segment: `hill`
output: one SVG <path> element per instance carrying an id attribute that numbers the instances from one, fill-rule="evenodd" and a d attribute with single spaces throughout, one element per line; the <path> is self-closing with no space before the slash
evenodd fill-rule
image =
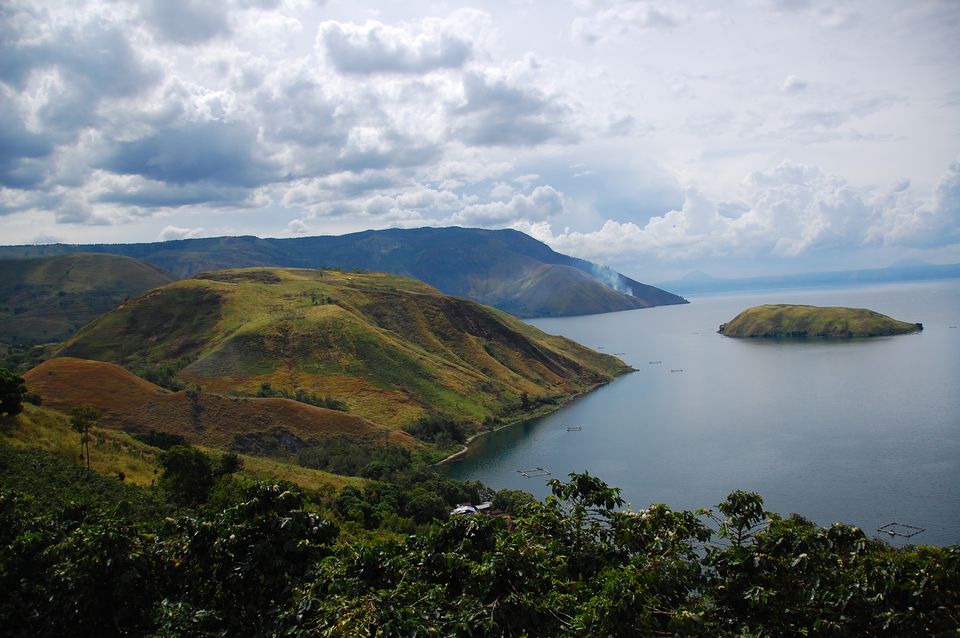
<path id="1" fill-rule="evenodd" d="M 630 370 L 620 359 L 595 352 L 564 338 L 547 335 L 503 312 L 467 300 L 445 296 L 424 283 L 394 275 L 315 270 L 253 268 L 209 273 L 160 288 L 117 308 L 85 327 L 60 350 L 59 355 L 115 363 L 145 377 L 178 378 L 201 388 L 203 393 L 258 393 L 266 383 L 273 391 L 316 393 L 345 403 L 351 413 L 391 427 L 406 426 L 425 416 L 439 414 L 457 420 L 488 424 L 529 414 L 540 403 L 558 401 L 594 387 Z"/>
<path id="2" fill-rule="evenodd" d="M 910 333 L 922 330 L 922 324 L 901 322 L 871 310 L 840 307 L 821 307 L 802 305 L 781 305 L 756 306 L 743 311 L 731 321 L 720 326 L 719 333 L 733 337 L 809 337 L 832 338 L 870 337 Z"/>
<path id="3" fill-rule="evenodd" d="M 253 237 L 221 237 L 138 244 L 54 245 L 0 247 L 0 260 L 83 251 L 119 254 L 141 259 L 185 278 L 205 271 L 239 267 L 270 266 L 313 268 L 359 269 L 403 275 L 424 281 L 446 294 L 467 297 L 523 317 L 582 315 L 684 303 L 684 298 L 634 280 L 612 270 L 586 261 L 557 253 L 543 243 L 515 230 L 488 230 L 452 227 L 367 231 L 340 236 L 324 236 L 284 239 L 264 239 Z"/>
<path id="4" fill-rule="evenodd" d="M 411 447 L 415 441 L 403 432 L 392 431 L 360 417 L 280 398 L 234 397 L 208 393 L 171 392 L 144 380 L 115 364 L 65 357 L 46 361 L 23 375 L 31 392 L 41 395 L 44 406 L 65 412 L 78 405 L 89 404 L 102 412 L 99 422 L 103 427 L 135 433 L 145 433 L 153 430 L 182 436 L 189 442 L 207 447 L 248 453 L 289 454 L 329 436 L 345 436 Z"/>
<path id="5" fill-rule="evenodd" d="M 85 324 L 131 297 L 139 296 L 142 292 L 171 282 L 175 278 L 157 267 L 129 257 L 105 254 L 75 253 L 48 257 L 0 261 L 0 342 L 15 343 L 47 343 L 65 340 Z"/>

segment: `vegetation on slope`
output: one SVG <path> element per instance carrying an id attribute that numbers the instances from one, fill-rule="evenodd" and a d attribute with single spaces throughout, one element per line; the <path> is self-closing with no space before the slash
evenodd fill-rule
<path id="1" fill-rule="evenodd" d="M 840 307 L 820 307 L 804 305 L 787 305 L 781 304 L 756 306 L 743 311 L 731 321 L 720 326 L 719 333 L 733 337 L 798 338 L 809 337 L 832 338 L 870 337 L 911 333 L 922 329 L 923 325 L 899 321 L 871 310 Z"/>
<path id="2" fill-rule="evenodd" d="M 687 302 L 683 298 L 583 260 L 556 253 L 545 244 L 515 230 L 489 230 L 452 227 L 367 231 L 345 235 L 283 239 L 262 239 L 254 237 L 223 237 L 140 244 L 71 246 L 59 245 L 0 247 L 0 257 L 11 258 L 86 250 L 126 255 L 147 261 L 185 278 L 204 271 L 252 266 L 359 269 L 398 274 L 422 280 L 447 294 L 465 296 L 521 316 L 558 316 L 592 314 Z"/>
<path id="3" fill-rule="evenodd" d="M 433 413 L 488 426 L 521 416 L 540 400 L 558 400 L 592 388 L 630 370 L 616 358 L 597 353 L 564 338 L 550 336 L 502 312 L 466 300 L 447 297 L 421 282 L 391 275 L 291 269 L 246 269 L 210 273 L 158 289 L 109 313 L 86 327 L 62 348 L 60 355 L 113 362 L 146 377 L 163 370 L 170 380 L 193 384 L 204 392 L 256 395 L 267 382 L 273 390 L 292 392 L 299 389 L 345 403 L 351 413 L 388 426 L 403 427 Z"/>
<path id="4" fill-rule="evenodd" d="M 128 257 L 105 254 L 76 253 L 62 256 L 0 261 L 0 343 L 43 343 L 63 341 L 87 323 L 131 297 L 139 296 L 144 291 L 170 283 L 174 277 L 154 266 Z"/>
<path id="5" fill-rule="evenodd" d="M 106 427 L 134 433 L 163 432 L 180 436 L 187 442 L 211 448 L 283 458 L 295 458 L 299 450 L 312 446 L 329 437 L 349 437 L 382 445 L 414 446 L 416 441 L 402 432 L 390 430 L 361 417 L 280 398 L 232 397 L 191 389 L 172 393 L 146 381 L 115 364 L 64 357 L 47 361 L 26 373 L 25 379 L 31 392 L 41 397 L 44 406 L 67 412 L 80 405 L 89 405 L 100 411 L 99 423 Z"/>
<path id="6" fill-rule="evenodd" d="M 660 504 L 636 514 L 620 511 L 619 491 L 586 474 L 572 475 L 570 482 L 552 481 L 553 497 L 524 506 L 508 528 L 503 519 L 468 516 L 437 523 L 404 540 L 339 539 L 338 526 L 310 509 L 302 494 L 279 485 L 251 484 L 240 489 L 235 503 L 222 509 L 202 509 L 162 521 L 135 522 L 120 512 L 74 508 L 51 515 L 38 512 L 30 498 L 0 490 L 0 630 L 11 636 L 163 635 L 232 636 L 264 635 L 544 637 L 670 635 L 703 636 L 948 636 L 956 630 L 960 605 L 960 547 L 895 549 L 867 538 L 860 529 L 840 524 L 821 529 L 796 515 L 786 519 L 763 511 L 759 496 L 736 491 L 714 512 L 674 511 Z"/>

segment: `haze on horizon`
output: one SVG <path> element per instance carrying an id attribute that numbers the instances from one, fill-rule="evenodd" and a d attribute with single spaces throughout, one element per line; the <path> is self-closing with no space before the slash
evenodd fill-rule
<path id="1" fill-rule="evenodd" d="M 561 252 L 603 263 L 643 281 L 658 281 L 699 269 L 721 277 L 885 266 L 904 259 L 960 262 L 960 3 L 949 0 L 832 3 L 813 0 L 743 0 L 729 3 L 608 0 L 364 3 L 298 0 L 169 0 L 58 2 L 5 2 L 0 9 L 0 244 L 128 242 L 239 234 L 279 237 L 341 233 L 373 228 L 458 225 L 523 230 Z"/>

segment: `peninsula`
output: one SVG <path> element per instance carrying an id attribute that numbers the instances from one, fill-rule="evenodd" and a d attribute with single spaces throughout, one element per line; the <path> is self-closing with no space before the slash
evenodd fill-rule
<path id="1" fill-rule="evenodd" d="M 742 312 L 729 322 L 721 325 L 718 332 L 726 336 L 756 338 L 803 338 L 807 337 L 830 338 L 845 338 L 886 336 L 920 331 L 924 328 L 921 323 L 906 323 L 868 309 L 839 307 L 821 307 L 806 305 L 771 304 L 752 307 Z"/>

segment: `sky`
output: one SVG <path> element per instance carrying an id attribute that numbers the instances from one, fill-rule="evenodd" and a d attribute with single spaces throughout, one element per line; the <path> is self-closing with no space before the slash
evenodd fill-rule
<path id="1" fill-rule="evenodd" d="M 241 234 L 274 237 L 338 234 L 368 229 L 451 225 L 522 230 L 561 252 L 602 263 L 643 281 L 661 281 L 699 270 L 717 276 L 744 276 L 885 266 L 905 260 L 960 263 L 960 3 L 955 0 L 870 1 L 754 0 L 667 2 L 608 0 L 458 2 L 302 0 L 164 0 L 69 2 L 0 1 L 0 244 L 134 242 Z"/>

